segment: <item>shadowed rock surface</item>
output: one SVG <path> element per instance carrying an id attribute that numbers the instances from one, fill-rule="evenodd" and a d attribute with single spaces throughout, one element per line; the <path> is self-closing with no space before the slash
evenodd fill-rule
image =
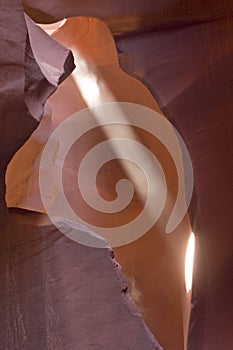
<path id="1" fill-rule="evenodd" d="M 121 65 L 125 70 L 145 83 L 156 99 L 160 107 L 181 133 L 189 149 L 193 164 L 195 179 L 195 190 L 190 213 L 194 231 L 198 238 L 197 242 L 196 265 L 194 277 L 193 304 L 190 327 L 188 348 L 192 350 L 201 349 L 228 349 L 232 348 L 231 329 L 233 311 L 231 297 L 233 291 L 232 272 L 232 236 L 233 224 L 231 212 L 232 208 L 233 150 L 232 141 L 233 117 L 232 93 L 233 29 L 232 20 L 233 10 L 231 1 L 204 1 L 132 2 L 128 1 L 120 6 L 119 2 L 110 1 L 106 6 L 96 8 L 96 3 L 91 1 L 85 8 L 86 2 L 80 5 L 72 0 L 65 13 L 67 17 L 75 14 L 97 16 L 102 18 L 118 16 L 126 19 L 139 16 L 136 27 L 137 34 L 125 36 L 130 30 L 127 25 L 122 30 L 120 18 L 117 44 Z M 63 18 L 63 13 L 51 6 L 33 1 L 28 1 L 24 3 L 34 9 L 39 8 L 44 12 L 57 19 Z M 148 23 L 148 12 L 153 18 L 154 31 L 139 33 L 145 29 Z M 66 3 L 53 0 L 57 4 L 65 9 Z M 34 11 L 33 15 L 39 19 L 39 15 Z"/>
<path id="2" fill-rule="evenodd" d="M 190 212 L 194 231 L 198 238 L 198 245 L 194 277 L 193 302 L 188 343 L 188 350 L 215 350 L 232 348 L 232 304 L 231 299 L 233 291 L 232 274 L 232 188 L 233 170 L 232 127 L 232 64 L 233 48 L 232 1 L 217 1 L 210 5 L 208 1 L 172 1 L 168 3 L 144 2 L 125 2 L 121 4 L 117 2 L 100 3 L 95 1 L 75 2 L 54 1 L 52 2 L 26 1 L 28 13 L 40 22 L 56 20 L 75 15 L 97 16 L 105 19 L 117 36 L 117 44 L 121 65 L 125 70 L 145 83 L 156 99 L 160 107 L 181 133 L 188 147 L 193 163 L 195 179 L 195 191 Z M 12 131 L 7 138 L 7 143 L 12 144 L 8 151 L 8 146 L 4 148 L 6 142 L 2 142 L 2 159 L 6 159 L 1 170 L 3 175 L 5 165 L 16 150 L 20 147 L 36 126 L 36 122 L 29 118 L 22 129 L 22 135 L 16 133 L 20 140 L 17 144 L 13 142 L 16 138 L 13 127 L 8 129 Z M 4 116 L 8 116 L 7 125 L 12 125 L 12 108 L 8 111 L 9 102 L 14 101 L 14 107 L 20 108 L 24 102 L 21 98 L 4 101 L 2 112 Z M 23 22 L 14 29 L 20 37 L 16 40 L 25 43 L 26 32 Z M 130 29 L 124 21 L 132 14 Z M 19 78 L 19 90 L 23 96 L 23 85 Z M 153 22 L 157 9 L 161 9 L 158 13 L 158 21 Z M 21 53 L 19 67 L 24 60 Z M 152 25 L 147 15 L 153 16 Z M 5 9 L 9 8 L 9 4 L 4 1 Z M 111 17 L 119 17 L 119 27 L 117 21 Z M 11 81 L 15 79 L 15 72 L 13 72 Z M 130 31 L 131 35 L 122 35 Z M 146 31 L 149 27 L 155 30 Z M 15 6 L 16 12 L 21 10 Z M 3 202 L 4 189 L 1 197 Z"/>
<path id="3" fill-rule="evenodd" d="M 233 24 L 232 17 L 229 18 L 182 28 L 143 34 L 118 39 L 117 43 L 121 65 L 125 70 L 145 83 L 155 97 L 160 107 L 181 134 L 189 150 L 194 169 L 195 189 L 191 206 L 190 215 L 192 226 L 197 238 L 197 245 L 194 275 L 191 317 L 189 331 L 188 350 L 207 350 L 232 349 L 231 325 L 233 318 L 233 305 L 231 301 L 233 290 L 232 270 L 233 266 L 233 223 L 232 210 L 233 188 L 233 101 L 232 97 L 233 89 L 232 83 L 233 75 L 232 67 L 233 57 Z"/>
<path id="4" fill-rule="evenodd" d="M 0 82 L 0 107 L 1 113 L 0 136 L 0 156 L 1 164 L 0 179 L 1 183 L 0 198 L 1 207 L 4 208 L 4 191 L 5 193 L 4 179 L 6 167 L 13 154 L 21 147 L 37 126 L 43 114 L 43 107 L 47 99 L 55 90 L 57 86 L 74 68 L 72 53 L 51 39 L 26 16 L 26 21 L 22 9 L 21 1 L 15 1 L 14 4 L 4 0 L 1 4 L 1 48 L 0 67 L 1 71 Z M 40 42 L 44 49 L 42 56 L 39 47 L 35 46 L 35 40 Z M 51 49 L 51 55 L 45 53 Z M 9 29 L 9 23 L 11 23 L 11 27 Z"/>
<path id="5" fill-rule="evenodd" d="M 8 214 L 5 202 L 5 172 L 7 164 L 13 155 L 28 138 L 36 127 L 43 114 L 44 104 L 56 87 L 74 68 L 71 52 L 51 39 L 26 16 L 26 23 L 20 2 L 16 1 L 12 3 L 6 2 L 1 3 L 1 46 L 2 52 L 0 60 L 1 84 L 0 108 L 1 112 L 1 148 L 0 157 L 1 165 L 0 210 L 1 220 L 0 253 L 0 281 L 1 285 L 0 300 L 1 315 L 0 340 L 2 349 L 114 349 L 118 348 L 151 349 L 162 349 L 147 328 L 127 292 L 127 288 L 118 264 L 114 261 L 112 251 L 86 247 L 69 240 L 51 225 L 41 228 L 34 225 L 24 225 L 14 222 Z"/>
<path id="6" fill-rule="evenodd" d="M 141 317 L 127 291 L 127 286 L 119 266 L 114 259 L 111 250 L 87 247 L 71 241 L 55 229 L 52 225 L 44 227 L 12 223 L 1 232 L 0 265 L 0 278 L 1 282 L 0 301 L 1 315 L 0 336 L 2 349 L 56 349 L 61 350 L 88 349 L 135 349 L 162 350 L 143 322 Z"/>
<path id="7" fill-rule="evenodd" d="M 140 239 L 121 247 L 114 248 L 118 261 L 122 266 L 130 283 L 130 291 L 150 330 L 167 350 L 183 349 L 186 338 L 190 305 L 190 297 L 185 290 L 184 273 L 185 251 L 188 237 L 191 231 L 188 214 L 172 235 L 165 235 L 165 225 L 177 194 L 177 172 L 165 147 L 154 137 L 144 130 L 132 126 L 124 127 L 108 126 L 97 127 L 81 137 L 72 146 L 63 165 L 63 185 L 67 200 L 74 211 L 88 223 L 103 227 L 115 227 L 126 224 L 139 214 L 143 207 L 143 200 L 139 193 L 147 193 L 147 183 L 137 166 L 132 169 L 140 181 L 139 188 L 135 184 L 135 195 L 126 209 L 116 213 L 107 214 L 91 208 L 87 205 L 77 187 L 77 174 L 84 156 L 98 144 L 116 137 L 124 137 L 139 142 L 153 152 L 163 168 L 166 178 L 168 195 L 165 207 L 157 223 Z M 38 163 L 45 143 L 51 132 L 51 120 L 54 127 L 59 126 L 73 114 L 85 108 L 108 102 L 129 102 L 149 107 L 161 113 L 155 100 L 146 87 L 140 82 L 124 72 L 120 68 L 113 37 L 104 23 L 96 18 L 74 17 L 61 24 L 43 27 L 48 30 L 54 27 L 52 37 L 68 48 L 72 49 L 76 66 L 74 71 L 49 99 L 52 115 L 43 119 L 39 127 L 16 155 L 8 167 L 7 178 L 7 202 L 9 206 L 18 207 L 45 213 L 39 190 L 39 174 Z M 133 164 L 116 158 L 115 154 L 118 150 L 109 143 L 108 150 L 112 151 L 115 160 L 103 165 L 96 179 L 95 184 L 103 199 L 114 199 L 116 182 L 123 178 L 133 179 L 128 175 Z M 54 202 L 57 197 L 57 186 L 54 180 L 47 189 Z M 93 185 L 89 180 L 90 169 L 86 169 L 85 178 L 85 191 L 92 189 Z M 149 181 L 153 187 L 156 183 L 155 174 Z M 85 117 L 79 124 L 88 125 Z M 70 135 L 63 135 L 61 140 L 68 139 Z M 50 152 L 56 157 L 57 148 Z M 95 122 L 95 114 L 90 119 Z M 166 329 L 170 329 L 168 338 Z M 14 175 L 17 168 L 17 177 Z M 161 119 L 166 118 L 160 114 Z M 146 117 L 142 114 L 141 119 Z"/>

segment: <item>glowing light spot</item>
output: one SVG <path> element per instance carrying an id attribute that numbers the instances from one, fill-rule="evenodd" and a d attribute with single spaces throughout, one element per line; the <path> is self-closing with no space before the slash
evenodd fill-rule
<path id="1" fill-rule="evenodd" d="M 66 23 L 67 19 L 66 18 L 59 22 L 60 23 L 59 25 L 59 29 L 60 28 Z"/>
<path id="2" fill-rule="evenodd" d="M 186 292 L 188 293 L 190 292 L 192 287 L 193 269 L 194 258 L 195 246 L 195 236 L 193 232 L 192 232 L 189 238 L 187 246 L 185 264 L 185 276 Z"/>
<path id="3" fill-rule="evenodd" d="M 62 20 L 54 23 L 46 24 L 39 24 L 40 27 L 47 32 L 48 35 L 52 35 L 53 34 L 66 23 L 67 19 L 66 18 Z"/>

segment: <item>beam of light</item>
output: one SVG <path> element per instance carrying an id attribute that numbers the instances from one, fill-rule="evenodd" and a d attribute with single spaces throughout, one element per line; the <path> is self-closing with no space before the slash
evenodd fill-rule
<path id="1" fill-rule="evenodd" d="M 94 62 L 90 58 L 86 60 L 75 46 L 70 45 L 69 47 L 72 51 L 76 67 L 72 74 L 73 79 L 83 99 L 88 107 L 108 102 L 116 102 L 116 99 L 114 95 L 110 90 L 97 68 Z M 125 165 L 125 162 L 122 162 L 121 159 L 125 152 L 119 147 L 114 150 L 115 155 L 125 172 L 134 184 L 139 197 L 145 199 L 145 191 L 139 180 L 141 179 L 140 172 L 136 171 L 132 164 Z M 51 24 L 40 25 L 42 29 L 44 29 L 50 36 L 65 24 L 67 20 L 65 18 L 64 20 Z M 105 129 L 102 130 L 108 140 L 119 137 L 119 128 L 112 128 L 107 130 Z M 136 135 L 132 127 L 127 129 L 127 131 L 121 131 L 121 137 L 125 136 L 128 139 L 137 140 L 140 144 L 140 141 Z M 114 106 L 119 117 L 119 120 L 126 121 L 127 119 L 119 106 Z M 152 161 L 146 152 L 142 153 L 141 158 L 150 162 Z M 99 121 L 99 117 L 96 113 L 93 117 Z"/>
<path id="2" fill-rule="evenodd" d="M 79 50 L 77 46 L 69 43 L 68 47 L 72 50 L 76 67 L 72 73 L 72 77 L 83 99 L 88 107 L 99 105 L 108 102 L 117 102 L 116 98 L 101 75 L 95 63 L 88 54 L 86 58 L 82 54 L 82 50 Z M 118 144 L 114 143 L 112 146 L 115 157 L 119 162 L 129 179 L 129 181 L 133 183 L 135 191 L 144 203 L 144 199 L 148 196 L 149 184 L 142 186 L 141 175 L 141 169 L 135 169 L 135 165 L 128 162 L 127 163 L 123 161 L 125 153 L 125 148 Z M 129 127 L 125 128 L 116 125 L 114 128 L 110 128 L 102 127 L 102 131 L 105 135 L 107 140 L 116 139 L 120 137 L 129 140 L 134 140 L 141 144 L 141 140 L 137 136 L 133 127 L 128 124 Z M 117 115 L 118 122 L 127 125 L 128 117 L 119 105 L 115 104 L 112 111 L 112 115 Z M 145 150 L 139 150 L 141 151 L 137 154 L 141 164 L 153 165 L 153 158 L 151 154 Z M 157 185 L 150 187 L 154 189 L 161 187 L 161 172 L 163 175 L 163 171 L 154 174 L 152 183 Z M 102 116 L 98 114 L 98 108 L 93 115 L 96 121 L 101 125 Z M 57 23 L 56 28 L 42 28 L 45 29 L 55 29 L 54 32 L 64 25 L 66 20 Z M 171 193 L 167 193 L 168 199 Z M 152 213 L 148 213 L 149 217 Z"/>
<path id="3" fill-rule="evenodd" d="M 93 106 L 93 105 L 101 103 L 101 95 L 106 89 L 102 86 L 104 91 L 101 91 L 100 95 L 101 85 L 102 85 L 98 78 L 98 74 L 95 71 L 94 67 L 90 67 L 90 66 L 81 55 L 76 53 L 76 49 L 71 47 L 75 60 L 76 68 L 72 74 L 75 83 L 78 88 L 80 93 L 88 106 Z"/>
<path id="4" fill-rule="evenodd" d="M 102 104 L 106 102 L 117 102 L 115 97 L 98 70 L 98 69 L 88 56 L 86 60 L 75 46 L 71 47 L 76 65 L 76 68 L 72 74 L 73 79 L 80 93 L 88 107 Z M 141 169 L 135 168 L 135 164 L 126 163 L 122 161 L 126 152 L 124 147 L 120 145 L 112 144 L 112 148 L 115 156 L 130 181 L 134 186 L 135 192 L 143 202 L 149 195 L 148 191 L 156 190 L 163 185 L 162 171 L 154 172 L 153 177 L 147 177 L 147 185 L 143 185 L 141 178 Z M 108 128 L 102 127 L 102 131 L 105 135 L 107 140 L 119 138 L 130 140 L 134 140 L 140 144 L 143 142 L 137 136 L 133 127 L 128 124 L 128 128 L 122 128 L 119 124 L 112 128 Z M 176 137 L 172 126 L 168 126 L 166 132 L 171 138 L 165 137 L 165 143 L 161 141 L 169 150 L 175 160 L 177 169 L 183 169 L 182 156 L 180 145 Z M 184 193 L 184 174 L 181 170 L 178 174 L 179 180 L 179 191 L 180 195 L 176 200 L 178 204 L 174 207 L 176 210 L 172 217 L 175 223 L 179 214 L 185 212 L 187 208 L 185 197 L 181 195 Z M 127 124 L 129 118 L 119 104 L 112 104 L 112 115 L 117 115 L 118 123 Z M 147 150 L 142 150 L 137 155 L 140 164 L 152 165 L 154 161 L 152 155 Z M 93 116 L 101 127 L 102 114 L 96 109 Z M 168 199 L 173 201 L 174 199 L 170 192 L 166 193 Z M 171 227 L 177 227 L 172 221 Z M 164 131 L 161 136 L 165 136 Z M 148 213 L 149 217 L 152 214 Z M 166 118 L 161 116 L 161 118 Z M 160 200 L 157 196 L 159 202 Z"/>
<path id="5" fill-rule="evenodd" d="M 95 66 L 93 62 L 85 60 L 75 47 L 71 47 L 75 60 L 76 68 L 72 74 L 75 83 L 79 91 L 86 103 L 89 107 L 103 103 L 107 101 L 110 102 L 116 102 L 116 99 L 108 87 L 106 83 Z M 124 158 L 125 150 L 119 146 L 113 150 L 115 155 L 125 172 L 134 184 L 139 197 L 143 199 L 145 198 L 145 190 L 138 179 L 141 179 L 139 172 L 135 171 L 135 167 L 130 164 L 126 164 L 120 160 Z M 108 140 L 114 139 L 119 137 L 119 127 L 108 129 L 102 129 L 102 131 Z M 137 140 L 140 144 L 140 141 L 136 135 L 132 127 L 128 127 L 126 131 L 121 130 L 120 133 L 121 137 L 125 137 L 126 139 Z M 123 112 L 119 106 L 115 105 L 114 110 L 118 116 L 118 120 L 123 122 L 127 120 L 127 116 Z M 146 161 L 151 162 L 152 160 L 150 156 L 145 151 L 140 157 Z M 97 121 L 100 119 L 97 112 L 94 117 Z"/>
<path id="6" fill-rule="evenodd" d="M 185 279 L 186 289 L 186 293 L 188 293 L 190 292 L 192 288 L 193 270 L 194 259 L 195 245 L 195 236 L 193 232 L 190 235 L 187 246 L 185 262 Z"/>

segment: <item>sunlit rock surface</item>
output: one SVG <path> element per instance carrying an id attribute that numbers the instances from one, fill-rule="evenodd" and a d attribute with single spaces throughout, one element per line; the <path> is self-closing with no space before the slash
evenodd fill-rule
<path id="1" fill-rule="evenodd" d="M 71 53 L 45 35 L 42 30 L 36 27 L 29 18 L 25 19 L 20 2 L 16 1 L 14 5 L 4 1 L 1 5 L 4 10 L 1 13 L 1 55 L 0 60 L 1 76 L 0 97 L 1 119 L 0 131 L 1 133 L 1 150 L 0 154 L 2 183 L 3 181 L 5 168 L 11 157 L 16 151 L 27 139 L 36 127 L 43 114 L 43 106 L 47 99 L 56 88 L 59 82 L 71 72 L 74 67 Z M 35 38 L 33 35 L 34 30 L 38 31 L 37 38 L 45 47 L 51 46 L 54 58 L 46 59 L 46 48 L 44 57 L 41 56 L 34 47 Z M 56 70 L 56 75 L 51 76 L 51 70 L 45 68 L 42 75 L 41 65 L 49 67 L 49 65 Z M 55 52 L 56 48 L 59 52 L 59 57 L 55 58 Z M 1 192 L 1 201 L 4 201 L 4 192 Z M 10 29 L 7 27 L 10 21 L 12 25 Z M 51 60 L 53 60 L 53 64 L 51 66 Z M 18 19 L 13 21 L 12 18 Z"/>
<path id="2" fill-rule="evenodd" d="M 112 30 L 118 36 L 117 43 L 121 66 L 129 73 L 141 80 L 147 85 L 166 115 L 176 126 L 182 135 L 189 149 L 193 162 L 195 178 L 195 191 L 191 208 L 191 215 L 193 230 L 198 237 L 198 240 L 194 278 L 193 302 L 188 343 L 188 350 L 231 349 L 232 345 L 232 305 L 231 298 L 233 290 L 231 275 L 232 263 L 232 172 L 232 69 L 232 1 L 227 1 L 210 3 L 206 1 L 182 1 L 156 2 L 146 1 L 142 2 L 128 1 L 123 3 L 110 1 L 106 4 L 94 1 L 72 2 L 47 1 L 25 1 L 25 8 L 39 23 L 58 20 L 75 15 L 94 16 L 104 19 Z M 18 144 L 17 149 L 24 141 L 25 134 L 29 135 L 35 127 L 33 123 L 28 132 L 23 133 L 22 142 Z M 137 34 L 126 36 L 128 32 L 137 32 Z M 152 282 L 148 279 L 148 291 Z M 139 263 L 135 270 L 140 271 Z M 171 327 L 166 333 L 167 338 Z M 149 32 L 147 28 L 154 29 Z"/>
<path id="3" fill-rule="evenodd" d="M 112 215 L 101 214 L 87 206 L 77 188 L 77 175 L 83 156 L 99 143 L 117 136 L 132 139 L 143 144 L 154 153 L 165 170 L 166 178 L 169 194 L 164 211 L 156 225 L 141 239 L 126 246 L 115 249 L 116 255 L 128 278 L 130 286 L 130 292 L 150 329 L 162 345 L 168 350 L 182 349 L 186 341 L 190 303 L 190 296 L 186 295 L 184 279 L 184 262 L 187 239 L 191 230 L 188 215 L 170 237 L 165 234 L 165 224 L 174 202 L 178 187 L 176 170 L 166 149 L 160 142 L 144 131 L 131 126 L 126 128 L 120 126 L 118 134 L 116 127 L 102 126 L 90 132 L 73 145 L 66 158 L 63 168 L 63 184 L 67 198 L 73 210 L 91 224 L 109 227 L 119 226 L 131 220 L 143 209 L 143 201 L 137 193 L 137 187 L 135 196 L 127 209 L 118 215 Z M 44 212 L 43 204 L 40 197 L 38 178 L 38 164 L 43 148 L 44 138 L 49 137 L 52 122 L 54 127 L 58 126 L 73 114 L 85 108 L 108 102 L 128 102 L 143 105 L 161 113 L 157 104 L 153 97 L 144 85 L 121 70 L 118 60 L 117 53 L 111 33 L 103 22 L 96 19 L 80 17 L 76 17 L 56 25 L 42 27 L 47 31 L 58 41 L 73 51 L 76 67 L 72 74 L 49 99 L 49 104 L 51 108 L 51 119 L 45 118 L 26 144 L 19 151 L 10 164 L 7 175 L 8 187 L 7 198 L 9 206 Z M 96 180 L 96 185 L 102 197 L 109 200 L 114 199 L 115 185 L 119 179 L 127 177 L 127 171 L 133 165 L 117 160 L 103 166 Z M 132 170 L 136 176 L 142 178 L 140 185 L 140 190 L 146 192 L 148 187 L 139 170 L 136 166 Z M 57 186 L 54 181 L 54 190 L 49 185 L 49 195 L 56 198 Z M 86 192 L 91 187 L 86 180 Z M 166 333 L 167 328 L 171 329 L 168 337 Z M 18 176 L 13 175 L 18 168 Z M 85 176 L 88 180 L 89 170 Z"/>
<path id="4" fill-rule="evenodd" d="M 2 349 L 76 349 L 114 349 L 118 348 L 161 349 L 143 322 L 141 317 L 129 296 L 124 279 L 111 251 L 85 247 L 69 240 L 51 225 L 41 228 L 34 225 L 24 225 L 13 221 L 7 214 L 5 203 L 5 187 L 4 180 L 6 165 L 19 147 L 25 142 L 36 127 L 44 112 L 44 105 L 47 99 L 61 81 L 74 69 L 72 54 L 51 39 L 26 16 L 26 23 L 20 2 L 11 3 L 4 1 L 1 5 L 1 56 L 0 60 L 1 82 L 1 151 L 0 155 L 1 165 L 1 227 L 0 270 L 1 290 L 0 294 L 1 312 L 0 341 Z M 40 148 L 44 144 L 44 136 L 38 132 L 36 137 Z M 49 118 L 49 112 L 45 110 L 45 118 Z M 17 217 L 23 217 L 22 211 Z"/>

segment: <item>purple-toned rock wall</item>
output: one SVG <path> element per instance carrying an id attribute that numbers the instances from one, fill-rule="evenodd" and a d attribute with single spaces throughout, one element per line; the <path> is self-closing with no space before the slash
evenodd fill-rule
<path id="1" fill-rule="evenodd" d="M 178 29 L 172 29 L 135 35 L 131 37 L 120 38 L 116 41 L 122 66 L 125 70 L 144 82 L 156 98 L 162 110 L 177 128 L 185 141 L 190 153 L 194 169 L 195 189 L 191 205 L 190 216 L 197 239 L 197 246 L 192 303 L 192 310 L 189 331 L 188 349 L 192 350 L 201 349 L 230 349 L 232 345 L 231 328 L 233 313 L 231 298 L 233 291 L 232 269 L 233 265 L 233 234 L 232 204 L 233 192 L 233 115 L 232 82 L 233 42 L 232 38 L 233 28 L 232 18 L 217 21 L 201 23 L 197 25 Z"/>
<path id="2" fill-rule="evenodd" d="M 167 2 L 137 1 L 47 1 L 28 1 L 24 2 L 26 11 L 38 22 L 56 20 L 77 15 L 103 18 L 115 34 L 121 67 L 147 85 L 162 110 L 180 132 L 189 150 L 193 164 L 195 180 L 195 189 L 191 205 L 190 213 L 193 229 L 197 237 L 197 247 L 188 346 L 188 350 L 227 350 L 232 348 L 232 304 L 233 284 L 232 277 L 232 222 L 233 136 L 233 101 L 232 97 L 233 25 L 232 18 L 233 10 L 231 1 L 171 1 Z M 1 340 L 5 349 L 29 349 L 33 347 L 52 349 L 75 349 L 79 340 L 82 349 L 107 349 L 160 349 L 140 318 L 122 299 L 121 288 L 114 276 L 114 269 L 104 250 L 100 251 L 76 246 L 50 227 L 39 229 L 32 226 L 16 226 L 8 222 L 2 226 L 1 239 L 1 294 L 2 309 L 1 320 Z M 19 1 L 10 2 L 3 0 L 1 4 L 0 108 L 1 112 L 0 137 L 1 183 L 0 192 L 2 223 L 5 219 L 4 176 L 7 163 L 36 127 L 43 113 L 43 105 L 60 81 L 73 69 L 71 53 L 55 43 L 36 28 L 26 16 L 26 21 Z M 46 56 L 49 67 L 53 66 L 56 77 L 50 77 L 43 62 Z M 98 264 L 98 268 L 93 270 L 90 286 L 85 271 Z M 104 327 L 108 335 L 102 334 L 98 339 L 87 336 L 93 328 L 96 338 Z M 41 57 L 41 51 L 36 52 L 40 41 L 46 49 L 45 57 Z M 89 308 L 89 316 L 93 311 L 98 315 L 94 320 L 86 316 L 87 304 Z M 108 295 L 113 298 L 111 304 L 107 302 Z M 79 287 L 82 292 L 83 301 L 78 293 Z M 39 37 L 37 46 L 33 40 Z M 78 275 L 85 281 L 81 284 Z M 102 292 L 102 287 L 111 288 Z"/>
<path id="3" fill-rule="evenodd" d="M 24 144 L 38 124 L 44 113 L 44 105 L 47 99 L 74 68 L 72 53 L 50 38 L 26 16 L 19 1 L 9 2 L 3 1 L 1 5 L 0 19 L 1 23 L 1 47 L 0 68 L 1 78 L 0 102 L 1 120 L 0 124 L 1 136 L 0 147 L 1 177 L 0 198 L 1 202 L 0 267 L 0 281 L 1 285 L 0 300 L 0 341 L 2 349 L 98 349 L 162 349 L 144 323 L 131 298 L 128 293 L 124 277 L 110 249 L 90 248 L 76 243 L 68 239 L 51 225 L 42 228 L 32 224 L 25 225 L 14 221 L 8 214 L 5 201 L 5 171 L 8 163 L 16 151 Z"/>

